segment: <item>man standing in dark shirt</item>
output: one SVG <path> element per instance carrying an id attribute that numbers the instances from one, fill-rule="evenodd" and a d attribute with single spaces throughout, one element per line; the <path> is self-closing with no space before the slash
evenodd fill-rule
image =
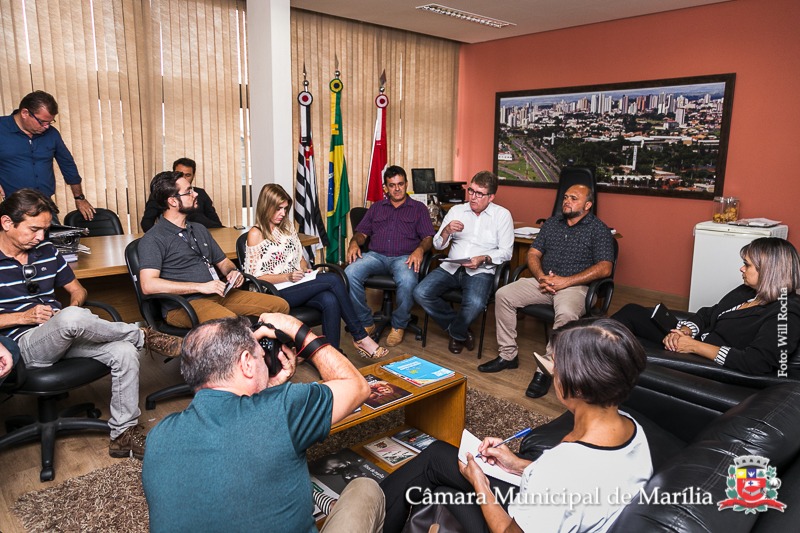
<path id="1" fill-rule="evenodd" d="M 208 228 L 216 228 L 223 227 L 214 207 L 211 199 L 204 189 L 192 186 L 194 191 L 197 195 L 197 210 L 188 216 L 188 221 L 198 223 Z M 151 189 L 151 195 L 146 204 L 144 213 L 141 222 L 142 229 L 146 232 L 155 224 L 161 212 L 152 194 L 152 186 Z M 192 185 L 196 171 L 196 164 L 194 160 L 187 158 L 180 158 L 173 163 L 172 169 L 177 172 L 181 172 L 186 180 Z"/>
<path id="2" fill-rule="evenodd" d="M 418 282 L 418 274 L 424 255 L 432 246 L 432 238 L 435 234 L 426 205 L 407 197 L 407 178 L 404 169 L 398 166 L 389 166 L 384 173 L 384 189 L 388 197 L 373 204 L 357 227 L 349 244 L 347 255 L 348 266 L 345 271 L 350 283 L 350 295 L 355 310 L 368 333 L 372 334 L 375 328 L 372 312 L 367 305 L 364 282 L 370 275 L 391 275 L 397 285 L 396 305 L 391 318 L 391 330 L 387 338 L 386 346 L 392 347 L 401 343 L 410 317 L 410 312 L 414 302 L 413 291 Z M 369 251 L 362 255 L 360 247 L 370 238 Z"/>
<path id="3" fill-rule="evenodd" d="M 614 259 L 613 237 L 608 227 L 590 212 L 594 193 L 585 185 L 576 185 L 569 188 L 564 195 L 561 214 L 549 218 L 543 225 L 528 253 L 527 259 L 532 278 L 523 278 L 496 291 L 495 309 L 499 357 L 478 367 L 481 372 L 497 372 L 505 369 L 518 367 L 518 347 L 516 343 L 517 310 L 530 304 L 545 304 L 554 306 L 555 312 L 554 330 L 579 317 L 585 312 L 585 297 L 590 283 L 594 280 L 610 276 Z M 551 377 L 537 370 L 526 392 L 527 396 L 535 398 L 545 395 L 550 387 Z M 548 343 L 546 357 L 551 355 Z"/>
<path id="4" fill-rule="evenodd" d="M 53 126 L 58 110 L 58 104 L 52 95 L 43 91 L 34 91 L 22 99 L 17 110 L 8 116 L 0 117 L 0 197 L 9 196 L 20 188 L 31 188 L 39 191 L 49 198 L 55 194 L 55 178 L 53 160 L 57 162 L 62 174 L 74 197 L 76 206 L 87 221 L 94 217 L 94 209 L 84 195 L 81 184 L 82 180 L 72 155 L 66 146 L 58 130 Z"/>

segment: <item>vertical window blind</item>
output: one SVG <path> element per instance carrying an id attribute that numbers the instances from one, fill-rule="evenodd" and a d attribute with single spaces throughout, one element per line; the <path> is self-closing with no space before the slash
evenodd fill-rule
<path id="1" fill-rule="evenodd" d="M 246 174 L 246 149 L 249 143 L 243 121 L 246 116 L 246 61 L 244 41 L 244 2 L 240 0 L 0 0 L 2 35 L 0 41 L 0 102 L 3 114 L 11 113 L 24 95 L 34 90 L 46 90 L 58 100 L 60 113 L 56 125 L 75 158 L 87 197 L 94 206 L 115 210 L 128 230 L 137 233 L 152 177 L 180 157 L 194 158 L 198 165 L 195 184 L 208 190 L 225 225 L 241 224 L 242 188 Z M 75 207 L 71 195 L 57 170 L 56 203 L 63 214 Z"/>
<path id="2" fill-rule="evenodd" d="M 76 159 L 86 195 L 93 205 L 117 211 L 127 231 L 137 232 L 152 177 L 181 156 L 198 161 L 196 185 L 209 191 L 224 225 L 242 224 L 242 185 L 249 183 L 249 143 L 245 0 L 0 0 L 0 104 L 3 115 L 11 112 L 27 92 L 39 89 L 52 93 L 61 108 L 56 125 Z M 291 20 L 293 94 L 302 90 L 304 63 L 315 102 L 312 115 L 320 204 L 324 216 L 326 209 L 328 147 L 330 140 L 329 83 L 333 76 L 336 56 L 345 86 L 342 103 L 346 154 L 353 206 L 362 205 L 371 151 L 380 73 L 386 70 L 388 160 L 405 168 L 435 167 L 439 179 L 452 179 L 454 148 L 459 43 L 292 9 Z M 57 170 L 56 202 L 63 215 L 75 207 L 70 193 Z M 293 98 L 292 139 L 299 137 L 297 101 Z"/>
<path id="3" fill-rule="evenodd" d="M 398 164 L 405 169 L 411 182 L 410 168 L 435 168 L 439 180 L 453 180 L 459 44 L 455 42 L 414 33 L 361 23 L 295 9 L 291 11 L 292 59 L 292 86 L 294 96 L 302 90 L 304 64 L 313 98 L 312 121 L 321 209 L 324 215 L 326 208 L 328 151 L 330 146 L 331 116 L 329 83 L 334 76 L 336 57 L 344 89 L 341 96 L 345 147 L 352 206 L 362 206 L 367 182 L 377 108 L 374 101 L 379 92 L 379 77 L 386 70 L 387 122 L 388 164 Z M 293 101 L 293 139 L 299 139 L 298 101 Z"/>

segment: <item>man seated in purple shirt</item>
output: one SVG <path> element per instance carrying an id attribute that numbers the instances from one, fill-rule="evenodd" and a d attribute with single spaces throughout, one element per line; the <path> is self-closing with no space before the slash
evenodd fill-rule
<path id="1" fill-rule="evenodd" d="M 373 334 L 375 327 L 372 312 L 367 305 L 364 283 L 367 277 L 374 275 L 391 275 L 397 285 L 396 303 L 391 319 L 391 329 L 385 345 L 392 347 L 401 343 L 410 317 L 410 310 L 414 303 L 413 291 L 418 282 L 418 274 L 424 255 L 432 246 L 432 238 L 435 233 L 426 206 L 408 197 L 406 193 L 408 183 L 405 170 L 398 166 L 388 166 L 383 176 L 386 198 L 373 204 L 355 230 L 347 251 L 348 266 L 345 271 L 349 280 L 351 300 L 361 323 L 369 334 Z M 362 255 L 361 248 L 369 237 L 369 251 Z"/>

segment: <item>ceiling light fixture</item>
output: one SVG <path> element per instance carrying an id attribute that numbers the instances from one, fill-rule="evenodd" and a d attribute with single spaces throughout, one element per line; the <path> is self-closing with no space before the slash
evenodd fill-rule
<path id="1" fill-rule="evenodd" d="M 437 14 L 444 15 L 460 19 L 465 21 L 472 22 L 496 28 L 502 28 L 506 26 L 512 26 L 516 24 L 476 14 L 437 4 L 429 4 L 416 7 L 418 9 L 429 11 Z"/>

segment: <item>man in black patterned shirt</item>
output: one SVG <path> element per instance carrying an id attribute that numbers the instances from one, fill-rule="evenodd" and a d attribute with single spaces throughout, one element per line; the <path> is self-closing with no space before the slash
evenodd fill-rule
<path id="1" fill-rule="evenodd" d="M 585 312 L 585 298 L 590 282 L 611 275 L 614 258 L 613 238 L 608 227 L 591 213 L 593 198 L 592 190 L 583 185 L 576 185 L 569 188 L 564 195 L 561 214 L 548 218 L 528 251 L 527 260 L 532 277 L 524 278 L 503 287 L 496 293 L 495 309 L 499 357 L 478 367 L 481 372 L 498 372 L 505 369 L 518 367 L 518 355 L 516 323 L 518 309 L 533 304 L 546 304 L 554 306 L 555 312 L 554 330 L 579 317 Z M 537 370 L 531 383 L 526 391 L 527 396 L 536 398 L 545 395 L 550 387 L 551 376 Z M 548 343 L 546 357 L 550 356 L 550 347 Z"/>

